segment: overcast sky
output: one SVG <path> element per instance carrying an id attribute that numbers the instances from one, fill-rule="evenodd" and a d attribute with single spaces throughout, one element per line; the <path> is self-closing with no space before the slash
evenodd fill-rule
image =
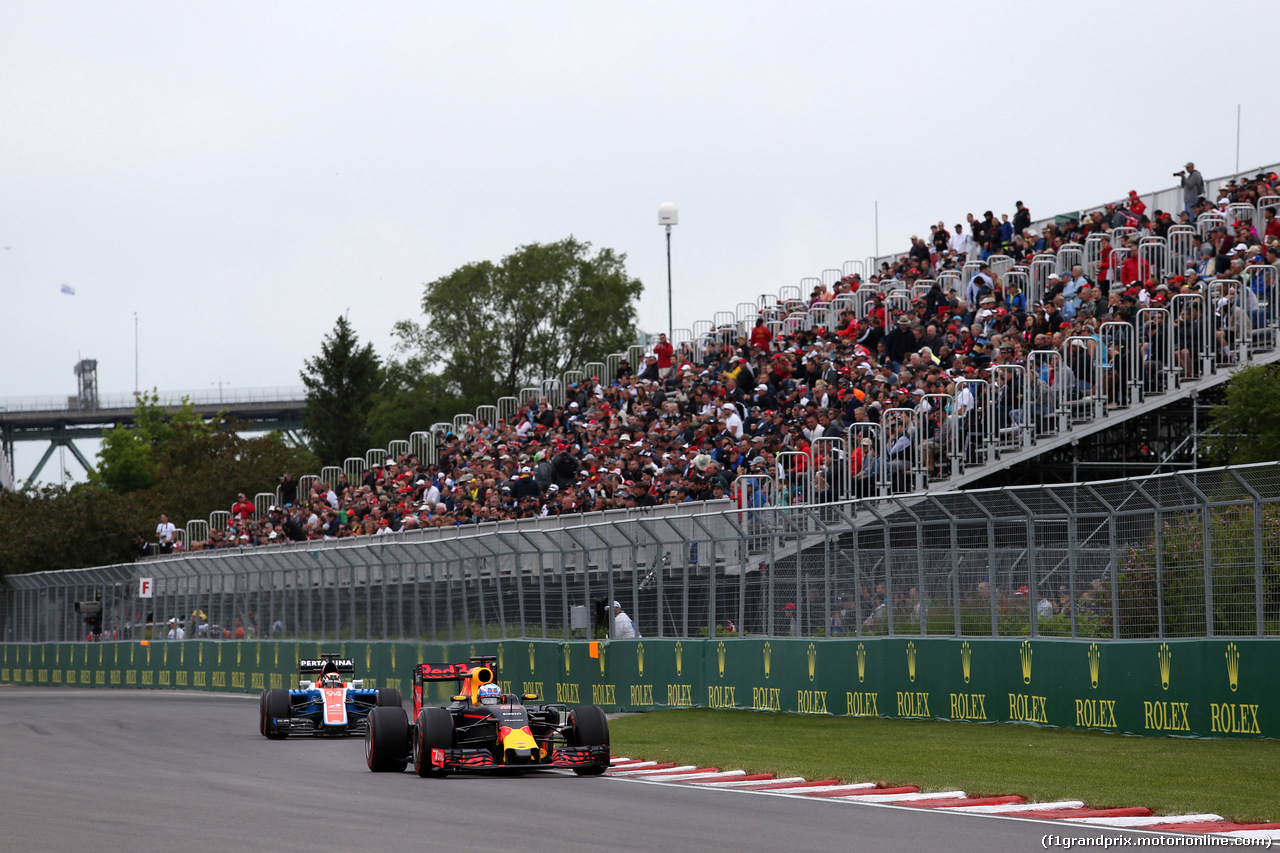
<path id="1" fill-rule="evenodd" d="M 667 324 L 665 242 L 655 214 L 661 201 L 677 203 L 673 266 L 677 328 L 875 251 L 877 200 L 881 251 L 904 250 L 910 235 L 985 209 L 1009 213 L 1019 198 L 1039 217 L 1172 185 L 1172 172 L 1192 158 L 1208 179 L 1235 170 L 1237 104 L 1242 104 L 1241 169 L 1280 162 L 1280 117 L 1266 102 L 1277 81 L 1248 37 L 1251 24 L 1273 18 L 1272 2 L 1236 2 L 1224 18 L 1191 3 L 532 3 L 4 3 L 0 32 L 0 285 L 6 317 L 0 397 L 74 395 L 77 358 L 97 358 L 101 394 L 134 390 L 134 317 L 137 313 L 139 385 L 167 390 L 300 385 L 299 371 L 341 314 L 385 357 L 394 321 L 418 317 L 422 285 L 470 261 L 499 258 L 519 245 L 573 236 L 626 253 L 629 271 L 645 283 L 638 316 L 654 332 Z"/>

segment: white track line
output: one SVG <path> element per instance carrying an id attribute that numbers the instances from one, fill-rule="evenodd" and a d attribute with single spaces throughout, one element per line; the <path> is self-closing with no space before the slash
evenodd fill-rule
<path id="1" fill-rule="evenodd" d="M 1152 826 L 1160 824 L 1172 824 L 1195 823 L 1223 821 L 1224 817 L 1214 814 L 1192 814 L 1191 815 L 1161 816 L 1105 817 L 1067 818 L 1066 820 L 1075 823 L 1115 827 L 1139 827 Z"/>
<path id="2" fill-rule="evenodd" d="M 848 784 L 842 784 L 794 788 L 760 788 L 760 792 L 779 791 L 788 793 L 809 794 L 823 792 L 864 790 L 876 788 L 875 783 L 852 783 Z"/>
<path id="3" fill-rule="evenodd" d="M 747 775 L 744 770 L 735 770 L 733 771 L 710 771 L 703 773 L 684 773 L 675 775 L 672 781 L 676 781 L 683 782 L 689 780 L 708 780 L 723 779 Z M 659 778 L 661 777 L 657 774 L 651 778 Z"/>
<path id="4" fill-rule="evenodd" d="M 721 788 L 733 788 L 746 786 L 767 785 L 775 785 L 805 781 L 804 777 L 786 777 L 769 780 L 759 780 L 716 782 L 702 782 L 697 784 L 703 786 Z"/>
<path id="5" fill-rule="evenodd" d="M 666 768 L 656 768 L 632 770 L 629 768 L 612 771 L 612 775 L 643 776 L 647 776 L 678 773 L 682 771 L 693 771 L 698 769 L 696 765 L 681 766 Z"/>
<path id="6" fill-rule="evenodd" d="M 614 768 L 612 765 L 610 769 L 614 772 L 620 772 L 639 769 L 646 767 L 651 767 L 655 766 L 660 762 L 652 761 L 641 761 L 637 762 L 632 762 L 626 765 Z"/>
<path id="7" fill-rule="evenodd" d="M 1269 829 L 1267 830 L 1239 830 L 1221 833 L 1218 835 L 1242 838 L 1280 840 L 1280 830 Z"/>
<path id="8" fill-rule="evenodd" d="M 1075 800 L 1044 803 L 1005 804 L 993 805 L 965 806 L 948 807 L 939 811 L 950 811 L 975 814 L 1002 814 L 1033 811 L 1079 809 L 1084 808 L 1084 802 Z"/>
<path id="9" fill-rule="evenodd" d="M 833 798 L 841 801 L 853 803 L 861 802 L 866 803 L 890 803 L 923 801 L 939 799 L 952 799 L 967 798 L 967 794 L 962 791 L 947 791 L 947 792 L 868 795 L 859 795 Z"/>

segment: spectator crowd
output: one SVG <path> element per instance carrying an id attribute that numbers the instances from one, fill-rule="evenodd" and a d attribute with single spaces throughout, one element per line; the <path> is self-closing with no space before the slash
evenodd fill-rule
<path id="1" fill-rule="evenodd" d="M 1072 363 L 1068 340 L 1094 340 L 1102 351 L 1089 357 L 1108 365 L 1122 361 L 1124 346 L 1139 346 L 1142 360 L 1162 359 L 1167 351 L 1184 375 L 1196 374 L 1201 347 L 1229 359 L 1236 335 L 1273 322 L 1280 230 L 1273 206 L 1244 219 L 1231 204 L 1252 204 L 1280 193 L 1275 173 L 1226 184 L 1209 200 L 1193 164 L 1186 164 L 1183 210 L 1148 210 L 1138 194 L 1066 221 L 1033 228 L 1030 209 L 1018 201 L 1012 215 L 974 214 L 950 228 L 940 221 L 901 258 L 814 288 L 807 298 L 764 307 L 754 321 L 675 344 L 661 336 L 639 365 L 622 361 L 613 376 L 589 376 L 558 395 L 528 402 L 509 419 L 475 422 L 440 437 L 434 464 L 408 454 L 388 459 L 356 480 L 316 481 L 300 489 L 290 476 L 282 480 L 279 503 L 260 515 L 242 493 L 233 504 L 229 523 L 189 549 L 213 549 L 380 535 L 409 530 L 717 499 L 735 495 L 735 481 L 747 475 L 777 481 L 804 474 L 809 500 L 875 494 L 877 485 L 914 466 L 939 475 L 944 465 L 937 434 L 946 418 L 972 419 L 982 379 L 996 429 L 1025 425 L 1036 413 L 1037 389 L 1098 395 L 1119 404 L 1120 391 Z M 1096 259 L 1055 272 L 1031 294 L 1014 274 L 1036 258 L 1105 234 Z M 1196 226 L 1184 267 L 1153 269 L 1138 250 L 1144 237 L 1167 237 L 1175 225 Z M 785 318 L 823 305 L 832 309 L 827 323 L 787 324 Z M 817 439 L 846 436 L 852 426 L 854 439 L 841 453 Z M 1115 324 L 1129 324 L 1135 333 L 1117 340 Z M 1171 309 L 1167 316 L 1153 316 L 1149 308 Z M 892 419 L 904 409 L 919 418 Z M 1182 293 L 1203 299 L 1174 301 Z"/>

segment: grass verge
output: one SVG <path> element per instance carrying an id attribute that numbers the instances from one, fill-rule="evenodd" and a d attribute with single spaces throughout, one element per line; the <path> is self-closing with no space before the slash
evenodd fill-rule
<path id="1" fill-rule="evenodd" d="M 1082 800 L 1091 808 L 1146 806 L 1158 814 L 1215 813 L 1239 822 L 1268 822 L 1280 818 L 1280 740 L 1203 740 L 1135 737 L 1018 725 L 837 717 L 816 717 L 736 711 L 674 710 L 626 716 L 609 723 L 614 755 L 818 779 L 838 778 L 848 782 L 876 781 L 889 785 L 916 785 L 925 791 L 961 789 L 973 796 L 1020 794 L 1029 801 Z"/>

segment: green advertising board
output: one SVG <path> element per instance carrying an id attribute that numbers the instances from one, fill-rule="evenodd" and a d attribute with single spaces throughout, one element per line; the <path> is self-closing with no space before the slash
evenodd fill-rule
<path id="1" fill-rule="evenodd" d="M 332 651 L 354 659 L 367 686 L 395 687 L 408 695 L 412 667 L 418 663 L 459 662 L 477 655 L 496 655 L 499 681 L 507 692 L 536 693 L 546 701 L 599 705 L 612 712 L 697 707 L 826 715 L 940 719 L 975 722 L 1015 722 L 1132 734 L 1219 737 L 1280 737 L 1280 641 L 1257 639 L 1092 642 L 1054 639 L 978 639 L 895 637 L 833 640 L 755 639 L 577 641 L 569 642 L 515 640 L 472 643 L 217 641 L 0 644 L 0 683 L 24 685 L 203 690 L 257 693 L 264 688 L 296 686 L 298 659 Z M 426 700 L 433 704 L 447 702 L 454 686 L 432 683 Z"/>

